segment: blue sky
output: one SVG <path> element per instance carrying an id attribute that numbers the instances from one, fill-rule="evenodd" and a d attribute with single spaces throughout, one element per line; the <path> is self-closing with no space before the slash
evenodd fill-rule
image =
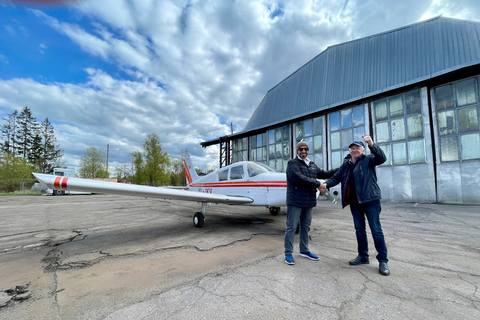
<path id="1" fill-rule="evenodd" d="M 230 122 L 236 132 L 241 130 L 268 90 L 329 46 L 397 28 L 439 15 L 480 22 L 480 2 L 474 0 L 394 1 L 359 0 L 355 1 L 319 0 L 272 1 L 182 0 L 82 0 L 50 5 L 34 5 L 29 2 L 0 0 L 0 118 L 28 105 L 39 122 L 48 117 L 54 125 L 58 143 L 65 152 L 64 164 L 75 168 L 87 148 L 92 146 L 104 150 L 109 143 L 109 168 L 130 161 L 129 154 L 139 149 L 148 134 L 158 133 L 163 149 L 176 158 L 187 148 L 197 166 L 204 167 L 218 164 L 218 147 L 201 148 L 200 142 L 230 133 Z"/>

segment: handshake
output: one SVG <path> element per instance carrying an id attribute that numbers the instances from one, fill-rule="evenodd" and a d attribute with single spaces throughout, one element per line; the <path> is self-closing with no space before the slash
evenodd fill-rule
<path id="1" fill-rule="evenodd" d="M 328 188 L 326 187 L 326 183 L 322 183 L 318 188 L 318 189 L 322 195 L 326 190 Z"/>

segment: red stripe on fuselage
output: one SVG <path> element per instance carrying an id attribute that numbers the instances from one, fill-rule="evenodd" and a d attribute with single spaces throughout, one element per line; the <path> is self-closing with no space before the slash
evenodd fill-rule
<path id="1" fill-rule="evenodd" d="M 67 183 L 68 177 L 64 177 L 62 180 L 61 184 L 61 188 L 65 190 L 66 190 L 67 186 Z"/>
<path id="2" fill-rule="evenodd" d="M 286 181 L 251 181 L 235 182 L 229 181 L 227 182 L 204 183 L 191 183 L 190 182 L 189 187 L 241 187 L 282 187 L 286 189 L 287 185 Z"/>
<path id="3" fill-rule="evenodd" d="M 60 189 L 60 182 L 62 178 L 61 176 L 57 176 L 54 181 L 54 187 L 58 189 Z"/>

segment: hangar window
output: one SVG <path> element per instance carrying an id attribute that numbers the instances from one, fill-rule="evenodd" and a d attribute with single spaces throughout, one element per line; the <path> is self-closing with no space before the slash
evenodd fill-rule
<path id="1" fill-rule="evenodd" d="M 479 109 L 479 76 L 437 87 L 434 90 L 435 105 L 436 111 L 437 131 L 440 141 L 440 157 L 442 162 L 477 159 L 480 159 Z"/>
<path id="2" fill-rule="evenodd" d="M 324 126 L 325 116 L 315 118 L 302 121 L 295 123 L 294 128 L 295 140 L 295 144 L 301 141 L 302 139 L 308 143 L 310 148 L 308 157 L 311 159 L 321 168 L 325 167 L 323 154 L 324 144 Z"/>
<path id="3" fill-rule="evenodd" d="M 265 133 L 260 134 L 256 135 L 250 137 L 250 160 L 253 161 L 257 162 L 266 163 L 267 159 L 266 144 L 266 137 L 267 137 Z"/>
<path id="4" fill-rule="evenodd" d="M 288 161 L 291 157 L 290 150 L 290 140 L 289 125 L 285 125 L 285 126 L 273 129 L 268 131 L 268 166 L 269 166 L 279 172 L 285 172 Z"/>
<path id="5" fill-rule="evenodd" d="M 355 140 L 362 140 L 362 135 L 365 135 L 365 128 L 364 109 L 363 105 L 362 105 L 342 110 L 339 112 L 331 113 L 329 116 L 330 140 L 331 160 L 331 167 L 334 168 L 339 167 L 342 163 L 344 158 L 348 153 L 348 147 L 351 142 Z"/>
<path id="6" fill-rule="evenodd" d="M 402 165 L 425 162 L 425 148 L 423 128 L 423 122 L 421 112 L 421 101 L 420 90 L 416 89 L 405 93 L 393 96 L 373 102 L 373 109 L 375 125 L 375 141 L 386 154 L 387 160 L 382 166 L 393 165 Z"/>
<path id="7" fill-rule="evenodd" d="M 233 157 L 232 161 L 233 163 L 241 161 L 245 161 L 248 159 L 247 154 L 247 138 L 240 138 L 242 139 L 237 139 L 233 141 L 232 148 L 232 157 Z"/>

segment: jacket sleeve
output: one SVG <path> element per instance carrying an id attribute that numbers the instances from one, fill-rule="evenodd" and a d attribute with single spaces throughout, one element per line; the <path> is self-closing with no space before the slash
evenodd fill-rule
<path id="1" fill-rule="evenodd" d="M 325 182 L 327 186 L 327 188 L 331 188 L 331 187 L 335 186 L 341 182 L 342 174 L 346 166 L 347 165 L 343 164 L 338 168 L 333 170 L 337 170 L 335 174 Z"/>
<path id="2" fill-rule="evenodd" d="M 317 178 L 321 179 L 325 179 L 330 178 L 340 169 L 338 168 L 337 168 L 327 171 L 320 169 L 318 169 L 317 174 Z"/>
<path id="3" fill-rule="evenodd" d="M 382 149 L 376 144 L 375 143 L 373 147 L 368 146 L 370 147 L 369 148 L 373 157 L 370 157 L 370 163 L 369 161 L 370 166 L 377 166 L 383 164 L 386 160 L 386 156 Z"/>
<path id="4" fill-rule="evenodd" d="M 293 159 L 288 162 L 286 175 L 287 173 L 287 180 L 289 180 L 295 184 L 293 185 L 299 186 L 303 188 L 317 188 L 320 186 L 320 182 L 313 178 L 311 178 L 302 174 L 300 169 L 299 167 L 300 163 L 294 159 Z"/>

